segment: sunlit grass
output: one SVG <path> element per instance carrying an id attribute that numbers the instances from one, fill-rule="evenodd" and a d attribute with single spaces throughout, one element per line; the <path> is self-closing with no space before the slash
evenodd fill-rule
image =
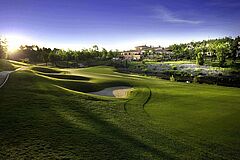
<path id="1" fill-rule="evenodd" d="M 239 155 L 240 141 L 239 137 L 240 129 L 239 123 L 240 107 L 240 88 L 233 88 L 209 85 L 189 84 L 168 81 L 154 78 L 117 73 L 114 68 L 101 66 L 82 69 L 56 69 L 60 77 L 51 77 L 51 72 L 55 73 L 55 68 L 39 69 L 43 72 L 35 71 L 19 71 L 11 75 L 7 85 L 1 89 L 0 104 L 0 126 L 2 130 L 0 134 L 1 145 L 0 150 L 0 158 L 5 159 L 9 157 L 17 158 L 64 159 L 170 159 L 209 159 L 237 159 Z M 129 85 L 135 87 L 127 99 L 120 99 L 89 94 L 88 92 L 101 90 L 105 88 L 120 85 Z M 74 76 L 88 77 L 88 80 L 76 80 Z"/>
<path id="2" fill-rule="evenodd" d="M 18 66 L 29 66 L 31 65 L 23 62 L 22 62 L 10 60 L 7 60 L 12 64 Z"/>

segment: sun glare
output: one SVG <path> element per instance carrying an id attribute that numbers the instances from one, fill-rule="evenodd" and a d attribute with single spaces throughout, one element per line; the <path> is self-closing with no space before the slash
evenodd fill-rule
<path id="1" fill-rule="evenodd" d="M 33 44 L 33 40 L 32 42 L 31 38 L 25 36 L 19 35 L 10 34 L 8 35 L 3 36 L 7 39 L 8 45 L 8 50 L 9 52 L 13 52 L 17 50 L 21 45 L 28 45 Z"/>

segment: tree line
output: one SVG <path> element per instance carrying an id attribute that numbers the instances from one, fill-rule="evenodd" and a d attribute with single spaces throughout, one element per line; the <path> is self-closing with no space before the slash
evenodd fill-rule
<path id="1" fill-rule="evenodd" d="M 80 62 L 90 60 L 94 61 L 99 60 L 108 60 L 117 57 L 119 57 L 120 53 L 118 50 L 112 51 L 113 50 L 107 51 L 104 47 L 100 50 L 98 46 L 94 45 L 92 48 L 79 50 L 66 50 L 54 48 L 54 49 L 44 47 L 40 47 L 36 45 L 26 45 L 22 46 L 15 52 L 18 54 L 12 54 L 7 56 L 7 40 L 0 37 L 0 58 L 7 58 L 20 61 L 25 61 L 31 63 L 46 63 L 46 65 L 50 62 L 55 65 L 60 62 L 66 62 L 67 65 L 69 62 L 78 64 Z M 193 42 L 182 44 L 175 44 L 168 47 L 173 53 L 170 60 L 180 60 L 184 59 L 191 60 L 196 60 L 196 64 L 203 65 L 206 61 L 217 62 L 222 68 L 225 64 L 227 59 L 231 60 L 234 65 L 239 58 L 240 60 L 240 38 L 239 36 L 235 38 L 227 37 L 219 39 L 205 40 L 197 42 Z"/>
<path id="2" fill-rule="evenodd" d="M 196 60 L 196 64 L 202 65 L 204 64 L 206 60 L 215 61 L 219 62 L 218 63 L 220 67 L 224 66 L 227 59 L 230 59 L 234 65 L 236 62 L 236 60 L 240 58 L 240 52 L 239 54 L 240 46 L 240 38 L 239 36 L 235 38 L 227 37 L 219 39 L 205 40 L 197 42 L 194 42 L 182 44 L 175 44 L 168 47 L 173 51 L 173 56 L 176 60 L 181 59 Z"/>
<path id="3" fill-rule="evenodd" d="M 58 62 L 66 62 L 66 64 L 69 64 L 69 62 L 78 64 L 80 62 L 90 60 L 106 60 L 114 58 L 112 57 L 116 57 L 120 54 L 118 50 L 113 51 L 111 50 L 107 51 L 104 47 L 100 50 L 98 46 L 94 45 L 92 48 L 79 50 L 69 50 L 71 49 L 66 50 L 54 48 L 54 49 L 42 47 L 40 47 L 36 45 L 23 45 L 25 46 L 20 46 L 20 47 L 16 52 L 16 54 L 12 54 L 7 58 L 11 59 L 20 61 L 19 60 L 35 64 L 36 63 L 46 63 L 46 66 L 50 61 L 53 65 L 57 65 Z"/>

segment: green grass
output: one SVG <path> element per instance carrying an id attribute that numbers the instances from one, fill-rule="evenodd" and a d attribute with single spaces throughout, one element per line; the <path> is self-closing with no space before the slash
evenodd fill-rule
<path id="1" fill-rule="evenodd" d="M 116 72 L 114 68 L 102 66 L 79 69 L 38 69 L 14 72 L 5 86 L 1 88 L 0 105 L 0 159 L 239 159 L 240 155 L 240 89 L 209 85 L 189 84 L 167 81 L 159 79 L 126 74 Z M 104 88 L 119 85 L 129 85 L 135 88 L 128 99 L 119 99 L 86 94 L 91 91 L 96 91 Z M 60 77 L 51 77 L 54 72 L 60 73 Z M 75 76 L 86 77 L 87 79 L 76 79 Z"/>
<path id="2" fill-rule="evenodd" d="M 0 72 L 3 71 L 11 71 L 17 68 L 6 60 L 0 59 Z"/>
<path id="3" fill-rule="evenodd" d="M 21 62 L 11 60 L 7 60 L 12 64 L 18 66 L 29 66 L 31 65 L 23 62 Z"/>

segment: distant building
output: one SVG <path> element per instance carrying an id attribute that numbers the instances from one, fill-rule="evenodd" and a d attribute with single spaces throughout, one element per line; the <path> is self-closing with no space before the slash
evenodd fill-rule
<path id="1" fill-rule="evenodd" d="M 166 48 L 160 47 L 162 46 L 155 47 L 144 45 L 140 46 L 136 46 L 134 50 L 123 51 L 121 54 L 121 56 L 123 59 L 132 60 L 139 60 L 143 58 L 143 57 L 152 58 L 157 58 L 155 57 L 167 59 L 171 58 L 172 52 L 172 51 Z"/>
<path id="2" fill-rule="evenodd" d="M 128 50 L 130 51 L 125 51 L 121 53 L 121 57 L 124 59 L 131 60 L 140 60 L 141 59 L 143 54 L 142 53 L 141 51 L 133 50 Z"/>
<path id="3" fill-rule="evenodd" d="M 144 45 L 140 46 L 137 46 L 134 48 L 138 51 L 142 51 L 146 50 L 151 49 L 151 47 Z"/>

